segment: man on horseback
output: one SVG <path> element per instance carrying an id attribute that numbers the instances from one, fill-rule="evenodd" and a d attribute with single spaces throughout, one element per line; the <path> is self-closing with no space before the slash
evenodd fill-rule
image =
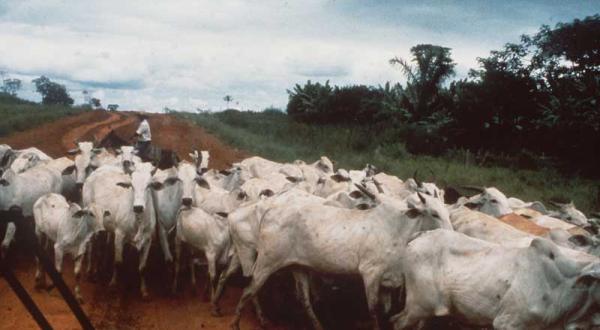
<path id="1" fill-rule="evenodd" d="M 137 116 L 140 121 L 140 123 L 135 133 L 134 137 L 137 137 L 136 150 L 137 148 L 138 156 L 144 161 L 149 161 L 149 153 L 151 146 L 151 135 L 150 126 L 147 119 L 148 117 L 142 113 L 138 113 Z"/>

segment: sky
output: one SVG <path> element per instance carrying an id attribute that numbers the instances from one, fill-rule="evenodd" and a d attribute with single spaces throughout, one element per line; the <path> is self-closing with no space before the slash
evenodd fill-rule
<path id="1" fill-rule="evenodd" d="M 419 44 L 435 44 L 451 48 L 457 71 L 455 78 L 464 78 L 469 69 L 477 67 L 477 57 L 483 57 L 508 42 L 516 42 L 521 34 L 535 33 L 542 24 L 553 25 L 600 13 L 600 1 L 533 1 L 515 0 L 493 1 L 450 1 L 301 0 L 297 1 L 253 0 L 242 1 L 228 0 L 112 1 L 0 0 L 0 70 L 8 77 L 21 79 L 25 83 L 18 96 L 37 101 L 41 100 L 30 81 L 42 74 L 66 86 L 76 103 L 84 102 L 82 91 L 87 90 L 104 104 L 119 104 L 120 109 L 160 111 L 165 107 L 187 111 L 199 109 L 217 111 L 225 108 L 224 95 L 231 95 L 233 99 L 229 106 L 240 109 L 260 110 L 270 106 L 285 108 L 288 96 L 286 90 L 310 80 L 340 85 L 357 84 L 377 85 L 403 81 L 402 73 L 387 62 L 395 56 L 410 58 L 410 47 Z"/>

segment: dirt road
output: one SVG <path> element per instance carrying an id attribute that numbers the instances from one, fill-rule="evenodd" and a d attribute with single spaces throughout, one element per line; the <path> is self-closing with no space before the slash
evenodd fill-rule
<path id="1" fill-rule="evenodd" d="M 157 247 L 153 246 L 148 270 L 151 297 L 144 302 L 138 295 L 135 271 L 127 277 L 126 286 L 110 291 L 104 281 L 93 283 L 83 280 L 82 291 L 85 300 L 84 309 L 98 329 L 184 329 L 189 328 L 228 329 L 238 299 L 241 293 L 241 284 L 235 285 L 228 290 L 222 300 L 223 318 L 210 317 L 210 305 L 200 296 L 205 278 L 199 278 L 198 294 L 191 294 L 189 284 L 181 290 L 180 294 L 173 296 L 169 293 L 170 272 L 166 271 Z M 132 113 L 94 111 L 52 122 L 27 131 L 0 138 L 0 143 L 6 143 L 15 148 L 35 146 L 55 157 L 64 156 L 67 150 L 74 147 L 73 141 L 100 139 L 114 129 L 119 136 L 127 139 L 133 135 L 137 121 Z M 199 127 L 166 115 L 150 115 L 150 122 L 154 136 L 153 144 L 172 149 L 185 158 L 195 149 L 210 151 L 211 168 L 224 168 L 246 156 L 243 152 L 236 150 L 225 145 Z M 78 329 L 79 325 L 56 290 L 49 292 L 34 290 L 34 259 L 22 252 L 25 248 L 17 244 L 16 250 L 21 252 L 13 254 L 9 261 L 17 275 L 51 323 L 57 329 Z M 36 324 L 4 280 L 0 279 L 0 329 L 36 329 Z M 242 329 L 253 329 L 259 327 L 252 310 L 248 308 L 242 320 Z M 65 266 L 64 275 L 67 283 L 73 283 L 72 264 L 68 261 Z M 136 255 L 129 253 L 130 264 L 136 264 Z"/>

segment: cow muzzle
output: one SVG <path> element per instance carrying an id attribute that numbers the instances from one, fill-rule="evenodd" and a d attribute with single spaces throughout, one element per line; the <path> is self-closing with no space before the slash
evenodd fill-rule
<path id="1" fill-rule="evenodd" d="M 134 212 L 138 214 L 142 213 L 144 210 L 144 206 L 139 205 L 135 205 L 133 208 Z"/>
<path id="2" fill-rule="evenodd" d="M 182 204 L 187 207 L 190 207 L 192 204 L 192 198 L 183 198 L 182 200 Z"/>

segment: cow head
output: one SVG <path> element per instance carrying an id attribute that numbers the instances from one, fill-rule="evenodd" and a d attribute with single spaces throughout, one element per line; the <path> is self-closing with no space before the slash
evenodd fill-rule
<path id="1" fill-rule="evenodd" d="M 195 165 L 198 172 L 202 174 L 206 172 L 208 169 L 209 160 L 210 156 L 208 151 L 204 150 L 202 150 L 199 154 L 197 150 L 194 150 L 194 152 L 189 154 L 189 155 L 192 159 Z"/>
<path id="2" fill-rule="evenodd" d="M 419 217 L 422 221 L 421 226 L 421 231 L 435 229 L 439 228 L 444 229 L 453 230 L 450 220 L 449 213 L 443 202 L 438 198 L 417 192 L 418 193 L 412 195 L 407 198 L 408 211 L 406 211 L 406 215 L 410 218 L 415 218 Z"/>
<path id="3" fill-rule="evenodd" d="M 149 163 L 139 163 L 131 174 L 131 182 L 119 182 L 117 185 L 127 189 L 133 189 L 133 211 L 137 214 L 143 213 L 146 205 L 146 201 L 151 198 L 149 190 L 153 188 L 152 177 L 157 169 Z"/>
<path id="4" fill-rule="evenodd" d="M 327 174 L 330 174 L 334 172 L 334 167 L 333 163 L 328 157 L 324 156 L 322 156 L 318 161 L 314 163 L 314 166 L 322 171 Z"/>
<path id="5" fill-rule="evenodd" d="M 470 187 L 470 189 L 478 189 L 481 193 L 469 199 L 465 206 L 479 211 L 495 217 L 500 217 L 507 214 L 512 213 L 512 209 L 510 208 L 508 199 L 504 194 L 494 187 L 486 188 L 476 188 Z"/>
<path id="6" fill-rule="evenodd" d="M 561 203 L 550 201 L 550 205 L 551 204 L 558 208 L 558 214 L 557 216 L 561 219 L 578 226 L 584 227 L 588 225 L 588 220 L 586 216 L 582 212 L 577 209 L 572 201 L 568 203 Z"/>
<path id="7" fill-rule="evenodd" d="M 39 156 L 35 153 L 28 152 L 23 154 L 18 155 L 12 162 L 11 167 L 15 172 L 19 173 L 23 172 L 32 167 L 38 164 L 41 160 Z"/>
<path id="8" fill-rule="evenodd" d="M 78 142 L 76 148 L 68 151 L 68 154 L 76 154 L 74 161 L 74 165 L 68 167 L 63 170 L 62 175 L 69 175 L 75 172 L 76 178 L 76 185 L 81 188 L 85 180 L 98 166 L 96 162 L 96 157 L 103 149 L 95 148 L 92 142 Z"/>
<path id="9" fill-rule="evenodd" d="M 210 185 L 208 183 L 197 170 L 196 166 L 188 163 L 180 163 L 178 170 L 178 177 L 182 183 L 182 204 L 187 207 L 194 205 L 195 192 L 196 184 L 204 189 L 210 189 Z"/>
<path id="10" fill-rule="evenodd" d="M 117 154 L 119 155 L 118 158 L 122 165 L 123 169 L 125 173 L 132 173 L 135 169 L 135 164 L 139 162 L 139 157 L 136 156 L 136 152 L 133 146 L 122 146 L 116 150 Z"/>

